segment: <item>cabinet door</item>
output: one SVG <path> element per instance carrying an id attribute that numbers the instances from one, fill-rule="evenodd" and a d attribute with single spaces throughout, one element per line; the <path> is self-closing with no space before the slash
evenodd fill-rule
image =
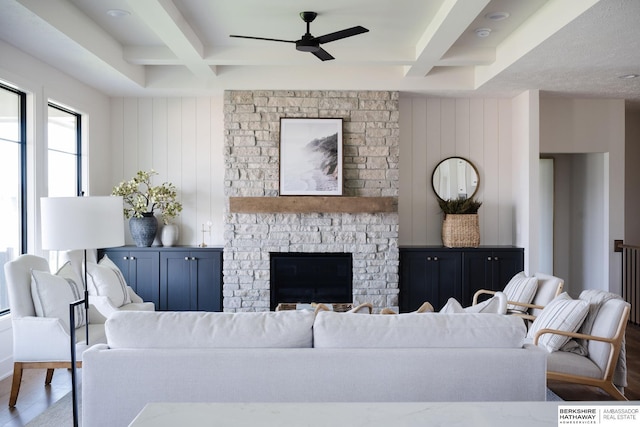
<path id="1" fill-rule="evenodd" d="M 192 258 L 195 258 L 195 262 L 191 261 L 191 276 L 197 290 L 197 301 L 196 305 L 193 309 L 201 311 L 222 311 L 222 279 L 221 275 L 222 251 L 198 251 L 191 253 Z"/>
<path id="2" fill-rule="evenodd" d="M 494 288 L 501 290 L 505 287 L 513 276 L 524 270 L 524 252 L 520 249 L 512 249 L 514 250 L 494 252 L 493 256 L 494 258 L 493 265 L 493 276 Z"/>
<path id="3" fill-rule="evenodd" d="M 196 282 L 192 278 L 191 270 L 195 264 L 195 260 L 189 251 L 177 251 L 162 251 L 160 255 L 160 310 L 181 311 L 195 310 L 197 306 L 197 295 Z"/>
<path id="4" fill-rule="evenodd" d="M 401 256 L 401 311 L 410 312 L 415 310 L 426 301 L 430 302 L 437 311 L 443 306 L 450 297 L 459 299 L 461 295 L 461 256 L 459 252 L 449 251 L 418 251 L 414 252 L 404 252 Z"/>
<path id="5" fill-rule="evenodd" d="M 427 265 L 426 254 L 423 252 L 404 252 L 400 254 L 400 310 L 403 312 L 408 312 L 416 310 L 422 302 L 431 299 L 430 289 L 427 285 Z"/>
<path id="6" fill-rule="evenodd" d="M 128 273 L 127 282 L 133 289 L 144 301 L 153 302 L 158 308 L 160 300 L 159 277 L 159 253 L 156 251 L 131 251 L 128 255 Z"/>
<path id="7" fill-rule="evenodd" d="M 462 300 L 463 306 L 469 306 L 472 302 L 473 296 L 477 290 L 482 289 L 501 291 L 515 274 L 523 270 L 524 258 L 523 250 L 519 248 L 512 249 L 485 251 L 469 251 L 464 253 L 463 270 L 463 296 Z"/>
<path id="8" fill-rule="evenodd" d="M 462 297 L 462 291 L 461 272 L 462 268 L 461 259 L 461 253 L 457 252 L 446 252 L 433 252 L 427 256 L 427 263 L 429 276 L 427 285 L 433 288 L 432 293 L 432 297 L 429 301 L 433 306 L 437 312 L 445 305 L 449 298 L 454 298 L 459 301 Z"/>
<path id="9" fill-rule="evenodd" d="M 469 251 L 464 253 L 463 258 L 463 294 L 460 303 L 465 307 L 471 305 L 473 296 L 478 289 L 496 290 L 502 290 L 495 288 L 493 277 L 493 255 L 492 251 Z"/>

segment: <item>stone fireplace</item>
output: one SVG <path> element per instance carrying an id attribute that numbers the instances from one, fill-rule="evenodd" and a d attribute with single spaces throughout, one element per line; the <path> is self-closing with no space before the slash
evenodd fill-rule
<path id="1" fill-rule="evenodd" d="M 379 210 L 363 208 L 361 212 L 332 208 L 332 201 L 357 202 L 361 199 L 398 198 L 398 92 L 383 91 L 226 91 L 225 96 L 225 193 L 226 197 L 223 281 L 223 306 L 225 311 L 265 311 L 270 309 L 270 253 L 343 253 L 352 255 L 352 301 L 334 302 L 372 303 L 377 311 L 384 307 L 398 308 L 398 209 Z M 291 211 L 278 208 L 278 201 L 292 196 L 279 197 L 279 119 L 285 117 L 330 117 L 343 119 L 343 197 L 328 198 L 322 209 Z M 231 198 L 255 198 L 271 202 L 268 209 L 247 211 L 231 207 Z"/>

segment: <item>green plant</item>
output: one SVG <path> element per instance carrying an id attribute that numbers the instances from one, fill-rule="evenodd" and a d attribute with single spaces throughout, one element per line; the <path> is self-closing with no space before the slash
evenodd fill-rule
<path id="1" fill-rule="evenodd" d="M 439 199 L 439 205 L 442 211 L 446 214 L 476 214 L 482 203 L 473 198 L 459 198 L 455 199 L 446 199 L 448 200 Z"/>
<path id="2" fill-rule="evenodd" d="M 118 196 L 122 196 L 125 204 L 124 214 L 127 219 L 134 217 L 141 218 L 144 213 L 150 213 L 156 210 L 161 211 L 163 221 L 166 225 L 182 211 L 182 204 L 176 200 L 177 194 L 175 186 L 169 182 L 165 182 L 158 186 L 152 186 L 151 183 L 152 176 L 159 174 L 153 170 L 149 171 L 138 171 L 134 177 L 130 180 L 122 182 L 113 188 L 112 195 Z"/>

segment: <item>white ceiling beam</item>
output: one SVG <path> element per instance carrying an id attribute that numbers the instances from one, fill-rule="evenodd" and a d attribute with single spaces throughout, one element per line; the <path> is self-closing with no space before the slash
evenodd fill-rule
<path id="1" fill-rule="evenodd" d="M 373 54 L 369 52 L 351 49 L 347 47 L 336 46 L 332 47 L 332 53 L 338 60 L 325 63 L 321 63 L 316 57 L 308 53 L 294 51 L 292 52 L 289 45 L 278 45 L 267 48 L 256 46 L 229 46 L 210 48 L 205 48 L 204 62 L 209 65 L 294 65 L 315 64 L 329 67 L 333 63 L 341 65 L 350 64 L 379 65 L 407 65 L 413 63 L 413 51 L 410 47 L 386 46 L 378 46 Z M 125 46 L 124 51 L 124 57 L 129 63 L 144 65 L 182 65 L 183 61 L 175 55 L 173 51 L 165 46 Z"/>
<path id="2" fill-rule="evenodd" d="M 478 0 L 471 2 L 464 0 L 445 0 L 426 29 L 416 45 L 416 59 L 414 64 L 405 69 L 405 75 L 409 77 L 425 77 L 439 61 L 491 0 Z"/>
<path id="3" fill-rule="evenodd" d="M 496 58 L 495 49 L 491 47 L 475 48 L 474 49 L 453 47 L 435 64 L 438 66 L 465 66 L 488 65 L 494 62 Z"/>
<path id="4" fill-rule="evenodd" d="M 125 78 L 140 86 L 144 86 L 146 78 L 144 67 L 129 63 L 124 60 L 122 46 L 112 37 L 90 19 L 70 2 L 58 0 L 43 1 L 39 0 L 19 0 L 19 3 L 76 44 L 82 49 Z"/>
<path id="5" fill-rule="evenodd" d="M 491 65 L 475 67 L 475 87 L 479 88 L 520 59 L 601 0 L 550 0 L 500 44 L 496 50 L 496 59 Z"/>
<path id="6" fill-rule="evenodd" d="M 203 80 L 207 80 L 215 77 L 215 70 L 204 61 L 204 46 L 192 28 L 171 0 L 128 0 L 128 5 L 150 28 L 184 64 L 192 73 Z"/>

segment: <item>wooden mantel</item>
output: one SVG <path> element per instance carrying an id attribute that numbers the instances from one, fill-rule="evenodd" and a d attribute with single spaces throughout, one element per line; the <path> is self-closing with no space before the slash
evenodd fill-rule
<path id="1" fill-rule="evenodd" d="M 316 196 L 283 196 L 279 197 L 229 197 L 229 207 L 231 213 L 393 213 L 397 212 L 398 204 L 397 197 L 355 197 L 333 196 L 328 197 Z"/>

